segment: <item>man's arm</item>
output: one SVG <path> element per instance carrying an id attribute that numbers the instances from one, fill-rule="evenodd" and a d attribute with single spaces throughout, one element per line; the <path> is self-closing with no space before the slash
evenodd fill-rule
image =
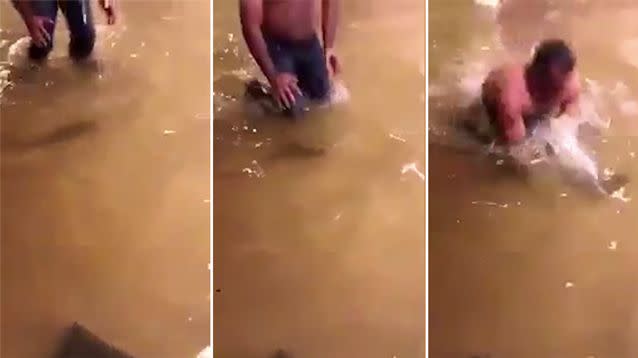
<path id="1" fill-rule="evenodd" d="M 14 3 L 16 9 L 21 16 L 33 41 L 37 46 L 46 47 L 51 40 L 51 36 L 47 30 L 44 24 L 52 25 L 54 24 L 53 20 L 46 17 L 36 16 L 31 4 L 30 1 L 19 0 L 15 0 Z"/>
<path id="2" fill-rule="evenodd" d="M 263 16 L 263 0 L 240 0 L 240 16 L 243 35 L 251 54 L 270 83 L 274 83 L 277 73 L 276 69 L 269 55 L 267 45 L 264 38 L 262 30 Z"/>
<path id="3" fill-rule="evenodd" d="M 15 6 L 15 7 L 21 16 L 23 20 L 25 23 L 31 18 L 35 15 L 34 14 L 29 1 L 17 0 L 13 2 Z"/>
<path id="4" fill-rule="evenodd" d="M 581 89 L 578 73 L 574 73 L 570 78 L 565 90 L 564 98 L 561 104 L 561 112 L 567 114 L 571 117 L 576 116 L 580 114 L 580 110 L 579 101 Z"/>
<path id="5" fill-rule="evenodd" d="M 107 22 L 110 26 L 111 25 L 115 24 L 117 17 L 117 16 L 114 4 L 115 0 L 99 0 L 99 4 L 102 9 L 105 13 L 107 17 Z"/>
<path id="6" fill-rule="evenodd" d="M 518 110 L 506 104 L 501 106 L 499 116 L 500 116 L 499 120 L 503 129 L 504 133 L 502 133 L 503 138 L 506 140 L 507 144 L 515 144 L 524 140 L 526 135 L 526 127 L 520 110 Z"/>
<path id="7" fill-rule="evenodd" d="M 324 47 L 326 49 L 333 49 L 336 35 L 336 29 L 338 21 L 339 13 L 339 0 L 322 0 L 322 31 Z"/>

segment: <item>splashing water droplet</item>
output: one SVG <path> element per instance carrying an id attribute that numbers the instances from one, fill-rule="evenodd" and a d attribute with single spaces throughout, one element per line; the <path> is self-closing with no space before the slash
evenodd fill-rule
<path id="1" fill-rule="evenodd" d="M 617 241 L 611 241 L 608 246 L 609 250 L 614 251 L 617 249 Z"/>

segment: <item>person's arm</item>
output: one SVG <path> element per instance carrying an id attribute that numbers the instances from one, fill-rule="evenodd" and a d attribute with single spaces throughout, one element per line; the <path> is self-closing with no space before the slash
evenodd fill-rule
<path id="1" fill-rule="evenodd" d="M 526 136 L 526 127 L 520 110 L 515 110 L 515 108 L 506 104 L 505 104 L 500 107 L 499 119 L 504 132 L 502 135 L 507 144 L 516 144 L 524 140 Z"/>
<path id="2" fill-rule="evenodd" d="M 564 98 L 561 104 L 561 114 L 565 113 L 571 117 L 576 116 L 580 114 L 580 107 L 579 103 L 581 88 L 579 78 L 577 73 L 574 73 L 570 78 L 568 83 L 566 87 Z"/>
<path id="3" fill-rule="evenodd" d="M 33 17 L 34 15 L 33 11 L 31 7 L 30 1 L 19 0 L 15 0 L 14 3 L 15 7 L 21 16 L 23 20 L 26 23 L 29 19 Z"/>
<path id="4" fill-rule="evenodd" d="M 322 32 L 324 47 L 328 53 L 334 46 L 336 34 L 336 29 L 338 21 L 339 13 L 339 0 L 322 0 Z"/>
<path id="5" fill-rule="evenodd" d="M 115 6 L 115 0 L 98 0 L 99 4 L 102 9 L 105 13 L 107 17 L 107 22 L 110 26 L 111 25 L 115 24 L 117 18 L 117 14 Z"/>
<path id="6" fill-rule="evenodd" d="M 267 45 L 262 32 L 263 14 L 263 0 L 240 0 L 240 17 L 243 35 L 247 44 L 249 51 L 257 63 L 263 73 L 271 84 L 275 82 L 277 72 L 268 52 Z"/>
<path id="7" fill-rule="evenodd" d="M 37 16 L 33 10 L 30 1 L 20 0 L 16 0 L 14 3 L 16 9 L 21 16 L 33 41 L 37 46 L 46 47 L 51 40 L 51 36 L 45 26 L 46 24 L 50 25 L 54 24 L 52 19 L 45 17 Z"/>

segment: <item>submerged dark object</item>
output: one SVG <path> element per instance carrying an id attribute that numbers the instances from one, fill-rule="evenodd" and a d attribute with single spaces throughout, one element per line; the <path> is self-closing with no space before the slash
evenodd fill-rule
<path id="1" fill-rule="evenodd" d="M 63 339 L 62 346 L 54 358 L 134 358 L 134 357 L 122 351 L 101 339 L 78 323 L 74 323 L 67 331 Z"/>
<path id="2" fill-rule="evenodd" d="M 272 358 L 292 358 L 292 355 L 288 352 L 282 349 L 278 349 L 271 357 Z"/>
<path id="3" fill-rule="evenodd" d="M 310 101 L 304 96 L 296 96 L 296 103 L 290 108 L 281 108 L 274 100 L 268 86 L 257 80 L 252 80 L 246 84 L 245 93 L 245 97 L 250 101 L 258 104 L 264 112 L 269 115 L 283 115 L 292 118 L 300 118 L 306 112 L 310 111 Z"/>
<path id="4" fill-rule="evenodd" d="M 626 186 L 630 182 L 629 178 L 625 175 L 619 174 L 615 174 L 608 178 L 599 181 L 599 185 L 606 194 L 611 195 L 615 192 Z"/>

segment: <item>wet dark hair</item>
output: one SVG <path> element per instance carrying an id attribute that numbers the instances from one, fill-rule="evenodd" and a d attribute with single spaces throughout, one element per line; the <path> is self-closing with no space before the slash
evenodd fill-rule
<path id="1" fill-rule="evenodd" d="M 571 72 L 574 68 L 576 64 L 576 59 L 574 54 L 566 42 L 560 39 L 549 39 L 543 41 L 536 47 L 531 64 L 531 67 L 541 72 L 547 72 L 553 67 L 557 68 L 564 74 Z"/>

